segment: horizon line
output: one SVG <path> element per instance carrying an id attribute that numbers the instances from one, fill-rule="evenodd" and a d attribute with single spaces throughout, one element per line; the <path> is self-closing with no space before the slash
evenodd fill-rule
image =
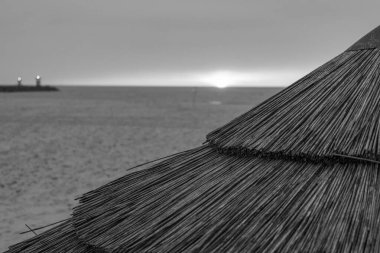
<path id="1" fill-rule="evenodd" d="M 280 85 L 276 84 L 272 85 L 237 85 L 239 84 L 233 85 L 228 85 L 225 87 L 218 87 L 214 85 L 210 85 L 196 84 L 192 85 L 188 84 L 179 85 L 165 84 L 156 84 L 152 85 L 152 84 L 143 85 L 121 84 L 96 84 L 92 83 L 84 84 L 66 84 L 62 83 L 58 84 L 50 83 L 45 83 L 40 86 L 49 86 L 72 87 L 136 87 L 155 87 L 159 88 L 162 87 L 169 88 L 167 87 L 178 88 L 215 88 L 219 89 L 234 88 L 284 88 L 290 85 Z M 17 86 L 17 83 L 9 84 L 4 83 L 0 83 L 0 86 Z M 26 83 L 21 86 L 36 86 L 36 84 L 30 83 Z"/>

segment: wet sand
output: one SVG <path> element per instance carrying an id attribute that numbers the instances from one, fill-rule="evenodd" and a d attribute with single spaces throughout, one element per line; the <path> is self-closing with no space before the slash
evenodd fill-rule
<path id="1" fill-rule="evenodd" d="M 207 133 L 229 121 L 280 90 L 279 88 L 229 88 L 225 89 L 207 88 L 181 88 L 59 87 L 60 92 L 48 93 L 24 93 L 0 94 L 0 227 L 0 252 L 6 250 L 8 246 L 32 237 L 32 233 L 21 235 L 19 233 L 27 230 L 26 224 L 34 228 L 70 217 L 71 210 L 76 204 L 75 198 L 81 194 L 128 173 L 128 168 L 144 162 L 201 145 Z"/>

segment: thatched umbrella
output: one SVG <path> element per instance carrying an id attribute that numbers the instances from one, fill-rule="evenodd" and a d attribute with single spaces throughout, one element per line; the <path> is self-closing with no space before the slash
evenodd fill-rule
<path id="1" fill-rule="evenodd" d="M 11 247 L 10 252 L 380 252 L 380 57 L 380 26 L 341 54 L 277 94 L 236 119 L 209 134 L 204 145 L 168 158 L 146 169 L 129 174 L 83 195 L 70 220 L 40 235 Z"/>

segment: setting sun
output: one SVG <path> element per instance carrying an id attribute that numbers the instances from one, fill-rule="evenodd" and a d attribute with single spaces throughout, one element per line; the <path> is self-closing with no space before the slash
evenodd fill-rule
<path id="1" fill-rule="evenodd" d="M 201 77 L 200 80 L 201 82 L 212 85 L 219 88 L 224 88 L 238 84 L 242 82 L 244 82 L 248 81 L 252 79 L 252 75 L 246 74 L 238 73 L 230 71 L 217 71 Z"/>

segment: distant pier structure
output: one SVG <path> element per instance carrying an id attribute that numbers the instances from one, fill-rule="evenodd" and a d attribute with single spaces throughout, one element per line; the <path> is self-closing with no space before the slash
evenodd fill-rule
<path id="1" fill-rule="evenodd" d="M 36 77 L 36 86 L 39 87 L 41 86 L 41 78 L 38 74 Z"/>
<path id="2" fill-rule="evenodd" d="M 42 86 L 41 80 L 41 76 L 37 75 L 35 78 L 36 82 L 36 86 L 26 84 L 25 86 L 22 82 L 22 77 L 20 76 L 17 77 L 17 85 L 13 84 L 7 85 L 0 85 L 0 93 L 3 92 L 31 92 L 38 91 L 36 92 L 49 91 L 59 91 L 59 89 L 53 86 L 46 85 Z"/>
<path id="3" fill-rule="evenodd" d="M 17 79 L 17 85 L 20 86 L 22 85 L 22 79 L 23 78 L 19 77 Z"/>

